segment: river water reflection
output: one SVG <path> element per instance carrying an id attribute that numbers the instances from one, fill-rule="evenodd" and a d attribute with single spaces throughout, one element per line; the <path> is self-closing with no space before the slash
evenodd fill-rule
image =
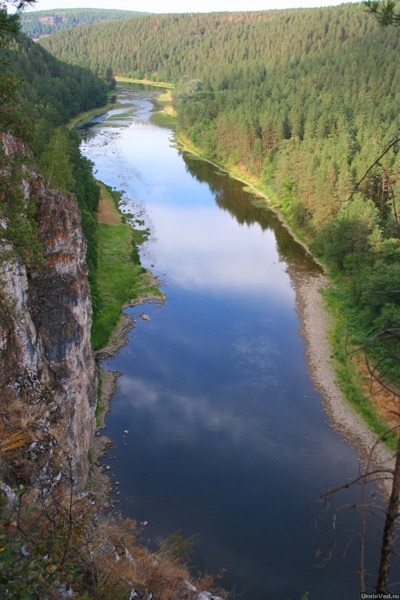
<path id="1" fill-rule="evenodd" d="M 162 279 L 167 301 L 162 307 L 153 304 L 127 309 L 138 321 L 125 347 L 104 367 L 123 372 L 107 420 L 106 434 L 116 443 L 107 461 L 112 467 L 112 481 L 119 481 L 118 507 L 125 514 L 148 523 L 142 534 L 151 541 L 178 532 L 187 537 L 194 536 L 193 570 L 226 571 L 223 582 L 239 598 L 250 600 L 297 600 L 308 590 L 311 600 L 354 600 L 358 595 L 356 544 L 352 544 L 343 560 L 343 541 L 324 570 L 316 568 L 315 552 L 333 538 L 319 533 L 316 524 L 322 510 L 320 494 L 358 474 L 357 455 L 329 425 L 320 398 L 308 373 L 291 273 L 298 271 L 311 274 L 318 269 L 272 214 L 251 204 L 252 196 L 237 182 L 211 165 L 174 148 L 171 131 L 149 123 L 155 91 L 120 88 L 120 107 L 99 118 L 86 130 L 82 149 L 95 164 L 99 180 L 124 191 L 124 209 L 144 221 L 151 231 L 150 239 L 142 248 L 142 262 Z M 345 526 L 358 526 L 357 519 L 351 516 Z M 355 491 L 337 502 L 353 501 Z M 152 320 L 140 319 L 143 310 Z"/>

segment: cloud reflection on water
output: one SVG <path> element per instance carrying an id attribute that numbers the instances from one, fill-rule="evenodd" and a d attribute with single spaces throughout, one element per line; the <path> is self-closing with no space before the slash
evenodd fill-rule
<path id="1" fill-rule="evenodd" d="M 215 461 L 230 462 L 233 446 L 242 463 L 247 463 L 247 470 L 253 465 L 263 463 L 272 465 L 273 469 L 284 469 L 288 478 L 304 480 L 304 465 L 312 465 L 315 479 L 315 469 L 320 470 L 321 481 L 328 464 L 330 470 L 341 474 L 344 465 L 351 465 L 353 460 L 347 448 L 341 443 L 335 444 L 334 438 L 329 429 L 323 428 L 317 433 L 313 427 L 312 439 L 303 415 L 302 406 L 292 407 L 286 423 L 269 423 L 256 412 L 235 409 L 235 398 L 227 405 L 203 394 L 185 394 L 165 388 L 165 384 L 125 375 L 119 379 L 120 394 L 118 404 L 128 428 L 135 428 L 135 420 L 141 421 L 145 419 L 147 426 L 148 444 L 165 447 L 178 443 L 185 446 L 188 451 L 204 439 L 204 430 L 208 431 L 208 441 L 215 449 Z M 271 406 L 271 419 L 274 415 L 274 408 Z M 292 444 L 288 445 L 287 439 L 292 439 Z M 336 446 L 333 453 L 332 444 Z M 296 453 L 292 450 L 296 445 Z"/>
<path id="2" fill-rule="evenodd" d="M 125 190 L 126 209 L 134 214 L 139 202 L 145 209 L 146 227 L 151 223 L 152 237 L 145 249 L 147 261 L 166 282 L 167 301 L 157 315 L 148 307 L 152 320 L 138 323 L 129 345 L 111 361 L 111 368 L 126 372 L 118 381 L 119 390 L 113 400 L 107 426 L 111 438 L 116 441 L 113 466 L 121 483 L 120 508 L 149 522 L 145 535 L 169 534 L 183 527 L 201 534 L 201 568 L 229 566 L 233 581 L 241 581 L 257 592 L 248 594 L 253 598 L 276 597 L 293 597 L 307 589 L 318 597 L 340 597 L 331 590 L 344 582 L 342 574 L 317 585 L 312 553 L 317 544 L 314 523 L 320 493 L 354 472 L 355 455 L 326 424 L 320 402 L 307 378 L 304 367 L 304 349 L 298 338 L 298 317 L 294 313 L 294 293 L 286 268 L 310 270 L 310 262 L 273 215 L 253 206 L 242 185 L 206 162 L 183 156 L 171 148 L 169 132 L 141 123 L 102 134 L 100 144 L 91 148 L 98 167 L 110 185 Z M 148 110 L 142 98 L 141 109 Z"/>
<path id="3" fill-rule="evenodd" d="M 160 268 L 168 273 L 168 277 L 175 284 L 187 290 L 195 288 L 206 292 L 222 290 L 226 293 L 252 295 L 264 295 L 287 306 L 294 302 L 294 292 L 288 283 L 289 278 L 279 257 L 274 236 L 271 231 L 263 231 L 258 225 L 246 226 L 239 226 L 234 217 L 228 218 L 223 212 L 197 206 L 168 206 L 158 203 L 151 207 L 151 217 L 157 232 L 157 251 Z M 159 222 L 163 227 L 156 227 Z M 242 243 L 245 237 L 247 243 Z"/>

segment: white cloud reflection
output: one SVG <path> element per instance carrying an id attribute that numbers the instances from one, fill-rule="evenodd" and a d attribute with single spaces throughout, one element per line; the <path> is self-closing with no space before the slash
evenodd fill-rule
<path id="1" fill-rule="evenodd" d="M 353 464 L 354 458 L 347 445 L 339 440 L 329 428 L 322 427 L 317 434 L 314 427 L 311 437 L 300 405 L 291 405 L 287 421 L 273 426 L 259 416 L 243 409 L 239 412 L 235 412 L 234 404 L 225 406 L 206 396 L 167 392 L 163 385 L 144 379 L 123 375 L 119 381 L 119 388 L 123 398 L 119 397 L 119 407 L 125 414 L 125 423 L 129 429 L 129 415 L 133 421 L 137 410 L 150 416 L 152 426 L 147 432 L 154 444 L 162 446 L 178 442 L 189 447 L 204 437 L 204 429 L 217 435 L 220 452 L 231 452 L 232 446 L 241 447 L 241 459 L 251 461 L 271 461 L 294 476 L 300 464 L 312 466 L 315 478 L 315 471 L 321 470 L 321 477 L 328 463 L 330 469 L 334 466 L 340 472 L 344 466 Z M 288 439 L 295 440 L 297 450 L 293 452 L 292 444 L 287 443 Z M 273 407 L 270 418 L 274 417 Z"/>
<path id="2" fill-rule="evenodd" d="M 278 254 L 274 232 L 262 229 L 258 223 L 240 224 L 228 210 L 220 210 L 216 204 L 214 193 L 205 181 L 199 181 L 193 176 L 177 151 L 171 147 L 171 132 L 152 125 L 147 122 L 134 121 L 127 127 L 108 127 L 102 124 L 96 135 L 83 142 L 83 151 L 110 180 L 106 182 L 124 190 L 124 200 L 127 211 L 137 214 L 138 203 L 146 206 L 148 216 L 145 220 L 148 227 L 151 223 L 152 235 L 148 249 L 157 264 L 160 274 L 167 273 L 169 280 L 183 289 L 230 294 L 260 295 L 286 306 L 293 305 L 294 295 L 288 276 Z M 144 95 L 136 99 L 135 110 L 149 111 L 151 104 Z M 150 247 L 156 238 L 154 251 Z"/>
<path id="3" fill-rule="evenodd" d="M 189 443 L 195 437 L 201 428 L 221 433 L 228 432 L 231 439 L 238 444 L 243 438 L 248 427 L 230 411 L 217 407 L 212 408 L 209 401 L 204 397 L 168 392 L 161 386 L 143 379 L 126 376 L 122 376 L 119 382 L 119 387 L 125 399 L 124 406 L 148 412 L 153 416 L 159 430 L 156 437 L 165 440 L 186 439 Z"/>
<path id="4" fill-rule="evenodd" d="M 155 228 L 157 240 L 157 254 L 160 267 L 168 273 L 168 277 L 177 285 L 186 290 L 195 289 L 201 291 L 222 290 L 228 293 L 252 295 L 266 295 L 285 305 L 293 304 L 294 296 L 289 277 L 285 270 L 285 264 L 281 262 L 277 251 L 275 237 L 272 231 L 263 231 L 258 224 L 239 226 L 233 216 L 229 217 L 225 211 L 217 211 L 197 206 L 168 206 L 158 203 L 151 207 L 150 215 Z"/>

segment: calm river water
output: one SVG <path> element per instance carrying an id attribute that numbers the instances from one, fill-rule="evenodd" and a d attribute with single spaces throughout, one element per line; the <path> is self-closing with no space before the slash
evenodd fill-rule
<path id="1" fill-rule="evenodd" d="M 328 545 L 334 535 L 318 531 L 329 522 L 320 519 L 323 508 L 320 497 L 328 488 L 342 484 L 359 473 L 357 455 L 331 427 L 308 371 L 291 273 L 299 271 L 311 274 L 317 269 L 272 214 L 251 204 L 252 197 L 243 185 L 207 163 L 179 151 L 174 145 L 172 131 L 149 123 L 156 92 L 127 86 L 119 88 L 119 106 L 93 122 L 84 132 L 83 153 L 94 162 L 98 179 L 124 192 L 124 209 L 143 221 L 152 234 L 141 250 L 142 262 L 162 279 L 167 299 L 162 307 L 150 303 L 127 310 L 138 322 L 117 357 L 104 363 L 105 368 L 122 372 L 104 432 L 116 443 L 107 459 L 119 508 L 123 513 L 145 523 L 142 537 L 151 543 L 177 532 L 196 541 L 192 557 L 193 569 L 215 573 L 226 568 L 223 582 L 234 598 L 250 600 L 298 600 L 307 591 L 311 600 L 355 600 L 358 596 L 358 558 L 356 541 L 343 553 L 349 538 L 340 538 L 331 559 L 324 568 L 317 568 L 316 551 Z M 357 516 L 352 512 L 340 528 L 359 526 Z M 335 500 L 338 506 L 356 499 L 357 490 Z M 373 533 L 372 547 L 380 542 Z M 144 311 L 151 320 L 139 317 Z M 368 566 L 375 571 L 374 559 Z"/>

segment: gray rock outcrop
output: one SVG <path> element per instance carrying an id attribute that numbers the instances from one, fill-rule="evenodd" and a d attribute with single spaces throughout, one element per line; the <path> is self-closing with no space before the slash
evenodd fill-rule
<path id="1" fill-rule="evenodd" d="M 88 473 L 88 452 L 94 436 L 97 389 L 96 365 L 90 343 L 92 310 L 86 263 L 86 241 L 82 232 L 80 212 L 75 197 L 71 194 L 64 196 L 55 190 L 47 189 L 43 178 L 35 171 L 29 151 L 24 144 L 12 136 L 0 134 L 0 151 L 10 160 L 18 160 L 25 163 L 21 189 L 28 207 L 29 199 L 35 198 L 36 208 L 37 238 L 43 249 L 44 263 L 37 267 L 27 266 L 7 234 L 8 219 L 0 220 L 4 235 L 0 236 L 1 268 L 0 279 L 0 427 L 3 435 L 10 436 L 11 442 L 3 448 L 5 456 L 9 458 L 16 478 L 30 483 L 39 471 L 54 479 L 58 470 L 70 469 L 73 477 L 83 483 Z"/>

